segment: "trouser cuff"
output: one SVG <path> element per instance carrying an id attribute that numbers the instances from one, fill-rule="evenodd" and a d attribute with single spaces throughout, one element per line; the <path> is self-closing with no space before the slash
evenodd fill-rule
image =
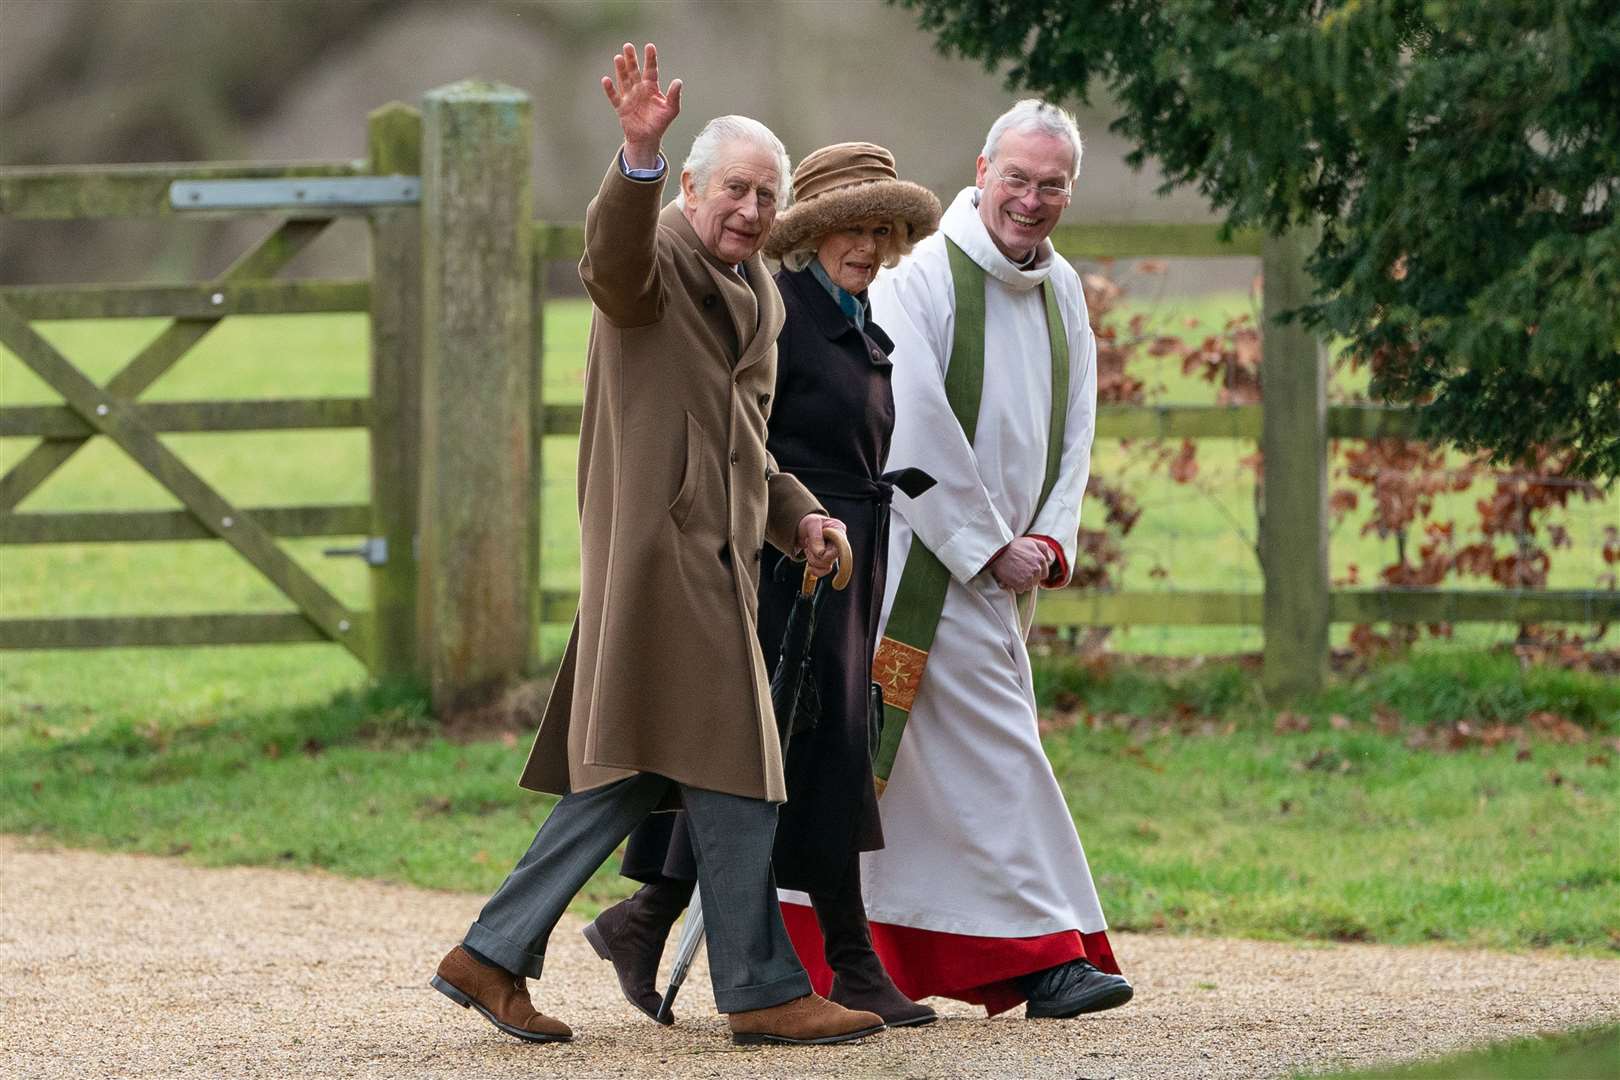
<path id="1" fill-rule="evenodd" d="M 807 974 L 802 969 L 773 980 L 748 986 L 722 989 L 716 986 L 714 993 L 717 1010 L 722 1013 L 742 1012 L 771 1007 L 802 997 L 813 991 Z"/>
<path id="2" fill-rule="evenodd" d="M 526 978 L 537 979 L 541 976 L 544 958 L 544 953 L 533 953 L 519 946 L 476 921 L 470 928 L 463 941 L 466 946 L 494 961 L 507 970 Z"/>

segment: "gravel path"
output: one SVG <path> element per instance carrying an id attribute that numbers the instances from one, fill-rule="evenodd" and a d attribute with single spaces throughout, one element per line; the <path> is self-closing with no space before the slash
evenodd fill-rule
<path id="1" fill-rule="evenodd" d="M 206 870 L 174 860 L 45 848 L 13 836 L 0 838 L 0 1077 L 40 1077 L 683 1077 L 1258 1077 L 1438 1054 L 1479 1042 L 1620 1017 L 1620 960 L 1359 945 L 1327 946 L 1118 934 L 1113 943 L 1138 992 L 1132 1005 L 1084 1020 L 1027 1022 L 1016 1012 L 994 1020 L 958 1003 L 938 1002 L 946 1018 L 929 1028 L 888 1032 L 849 1047 L 745 1049 L 731 1046 L 700 962 L 687 984 L 677 1027 L 658 1029 L 621 1001 L 609 967 L 595 958 L 569 918 L 555 936 L 537 1004 L 576 1027 L 574 1044 L 533 1047 L 507 1038 L 427 987 L 433 966 L 475 914 L 483 898 L 296 872 L 248 868 Z"/>

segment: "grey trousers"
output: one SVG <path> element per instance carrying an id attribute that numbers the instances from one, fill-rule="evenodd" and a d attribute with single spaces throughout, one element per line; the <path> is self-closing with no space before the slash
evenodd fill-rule
<path id="1" fill-rule="evenodd" d="M 812 988 L 783 927 L 770 866 L 777 814 L 774 804 L 678 784 L 696 852 L 703 903 L 710 970 L 718 1011 L 728 1013 L 769 1007 L 809 994 Z M 657 774 L 642 773 L 608 785 L 563 797 L 539 830 L 528 851 L 488 901 L 465 937 L 466 945 L 515 973 L 539 979 L 549 935 L 573 897 L 635 827 L 658 805 L 673 781 Z"/>

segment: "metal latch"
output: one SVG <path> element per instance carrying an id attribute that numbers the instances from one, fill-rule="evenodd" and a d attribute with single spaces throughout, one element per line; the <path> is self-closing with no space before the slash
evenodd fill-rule
<path id="1" fill-rule="evenodd" d="M 362 558 L 371 566 L 376 567 L 386 565 L 388 557 L 388 546 L 386 538 L 368 537 L 357 547 L 337 547 L 323 549 L 323 555 L 330 557 L 341 556 Z"/>
<path id="2" fill-rule="evenodd" d="M 263 210 L 311 208 L 364 208 L 376 206 L 417 204 L 421 196 L 421 181 L 419 176 L 393 175 L 330 178 L 201 180 L 172 182 L 169 188 L 171 207 L 176 210 Z"/>

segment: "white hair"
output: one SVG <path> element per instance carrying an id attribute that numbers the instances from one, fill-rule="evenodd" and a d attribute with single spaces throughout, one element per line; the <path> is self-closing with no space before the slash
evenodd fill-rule
<path id="1" fill-rule="evenodd" d="M 786 209 L 792 202 L 792 172 L 790 159 L 783 143 L 772 131 L 761 122 L 745 116 L 733 114 L 714 118 L 705 125 L 694 140 L 682 168 L 682 174 L 691 174 L 694 188 L 701 192 L 706 190 L 716 154 L 722 147 L 736 141 L 750 142 L 775 155 L 779 176 L 777 200 L 778 211 Z M 680 205 L 685 206 L 684 189 L 676 198 Z"/>
<path id="2" fill-rule="evenodd" d="M 1070 173 L 1070 183 L 1079 175 L 1083 145 L 1074 117 L 1066 110 L 1038 99 L 1030 98 L 1019 101 L 997 119 L 989 130 L 982 153 L 986 161 L 994 161 L 999 142 L 1006 132 L 1032 130 L 1069 141 L 1073 148 L 1073 163 Z"/>

